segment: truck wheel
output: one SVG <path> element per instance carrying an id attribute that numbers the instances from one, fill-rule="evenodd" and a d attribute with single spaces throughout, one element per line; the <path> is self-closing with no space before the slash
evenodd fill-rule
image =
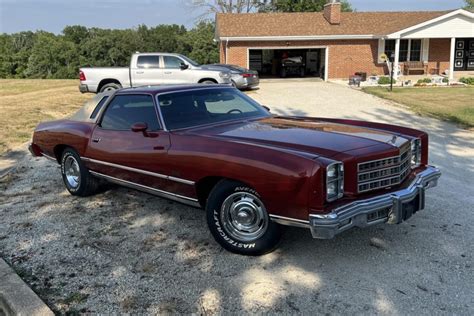
<path id="1" fill-rule="evenodd" d="M 208 226 L 214 238 L 222 247 L 231 252 L 244 255 L 258 256 L 273 251 L 279 243 L 281 235 L 280 226 L 270 220 L 264 204 L 262 202 L 258 193 L 244 184 L 235 181 L 223 180 L 216 185 L 209 195 L 206 207 Z"/>
<path id="2" fill-rule="evenodd" d="M 61 158 L 61 172 L 64 184 L 71 195 L 80 196 L 88 196 L 97 192 L 99 185 L 99 180 L 91 175 L 83 163 L 76 151 L 71 148 L 68 148 L 63 151 Z"/>
<path id="3" fill-rule="evenodd" d="M 108 83 L 101 87 L 100 91 L 101 93 L 107 91 L 111 91 L 120 89 L 123 87 L 119 84 L 115 83 Z"/>

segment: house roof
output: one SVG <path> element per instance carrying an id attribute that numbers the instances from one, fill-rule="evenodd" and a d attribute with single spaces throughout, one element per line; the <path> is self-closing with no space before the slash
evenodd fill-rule
<path id="1" fill-rule="evenodd" d="M 451 11 L 424 11 L 414 12 L 407 11 L 403 12 L 341 12 L 341 23 L 338 25 L 331 25 L 325 18 L 322 12 L 280 13 L 253 13 L 239 14 L 219 13 L 216 17 L 216 37 L 244 37 L 277 36 L 310 36 L 353 35 L 367 35 L 382 36 L 393 33 L 449 13 Z"/>

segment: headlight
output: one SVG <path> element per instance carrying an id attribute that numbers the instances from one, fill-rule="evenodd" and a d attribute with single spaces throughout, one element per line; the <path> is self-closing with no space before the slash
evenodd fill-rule
<path id="1" fill-rule="evenodd" d="M 326 171 L 326 195 L 327 201 L 332 201 L 342 197 L 344 190 L 344 168 L 342 162 L 335 162 L 327 166 Z"/>
<path id="2" fill-rule="evenodd" d="M 226 78 L 230 78 L 230 74 L 227 72 L 219 72 L 219 75 L 220 77 L 225 79 Z"/>
<path id="3" fill-rule="evenodd" d="M 411 165 L 412 167 L 416 167 L 420 165 L 421 161 L 421 140 L 417 138 L 418 139 L 413 139 L 411 142 Z"/>

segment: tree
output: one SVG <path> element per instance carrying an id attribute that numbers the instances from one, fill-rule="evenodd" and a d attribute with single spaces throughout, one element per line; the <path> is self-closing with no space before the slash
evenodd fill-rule
<path id="1" fill-rule="evenodd" d="M 323 11 L 324 7 L 328 0 L 267 0 L 262 2 L 259 6 L 259 11 L 262 12 L 318 12 Z M 341 10 L 344 12 L 349 12 L 353 11 L 351 4 L 346 0 L 341 0 Z"/>
<path id="2" fill-rule="evenodd" d="M 474 0 L 465 0 L 465 6 L 464 8 L 468 10 L 474 10 Z"/>
<path id="3" fill-rule="evenodd" d="M 31 50 L 31 52 L 27 66 L 26 73 L 29 77 L 36 78 L 73 78 L 77 76 L 77 70 L 79 62 L 79 56 L 74 43 L 68 41 L 62 36 L 57 36 L 51 33 L 43 32 L 39 32 L 35 43 Z"/>
<path id="4" fill-rule="evenodd" d="M 262 1 L 254 0 L 214 0 L 210 1 L 206 0 L 194 0 L 192 3 L 194 6 L 206 9 L 204 15 L 219 13 L 247 13 L 251 12 L 257 8 L 261 5 Z"/>
<path id="5" fill-rule="evenodd" d="M 215 28 L 213 23 L 202 21 L 196 25 L 193 29 L 187 32 L 182 39 L 184 46 L 185 50 L 190 52 L 186 54 L 192 59 L 202 64 L 217 63 L 219 60 L 219 53 L 218 44 L 214 40 Z"/>
<path id="6" fill-rule="evenodd" d="M 89 31 L 86 27 L 78 25 L 74 25 L 72 26 L 67 26 L 63 29 L 63 33 L 65 37 L 65 39 L 74 42 L 75 44 L 79 44 L 89 36 Z"/>

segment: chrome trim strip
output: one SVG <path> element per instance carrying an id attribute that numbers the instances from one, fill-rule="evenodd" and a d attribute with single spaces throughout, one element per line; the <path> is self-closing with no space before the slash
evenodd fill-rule
<path id="1" fill-rule="evenodd" d="M 292 226 L 299 227 L 308 228 L 310 224 L 309 220 L 304 220 L 286 217 L 278 215 L 269 214 L 270 219 L 275 222 L 282 225 Z"/>
<path id="2" fill-rule="evenodd" d="M 148 171 L 131 167 L 126 166 L 112 163 L 85 157 L 81 157 L 81 159 L 87 162 L 90 162 L 104 165 L 121 169 L 146 175 L 168 180 L 185 184 L 190 185 L 194 185 L 195 183 L 196 182 L 192 181 L 175 177 L 161 174 Z"/>
<path id="3" fill-rule="evenodd" d="M 44 153 L 41 153 L 41 155 L 48 159 L 53 161 L 58 162 L 57 159 Z"/>
<path id="4" fill-rule="evenodd" d="M 150 187 L 136 183 L 121 179 L 117 178 L 93 171 L 88 171 L 93 175 L 97 177 L 103 178 L 111 182 L 142 191 L 159 196 L 180 202 L 189 205 L 200 208 L 201 206 L 198 199 L 192 198 L 174 193 L 169 192 L 162 190 Z"/>

